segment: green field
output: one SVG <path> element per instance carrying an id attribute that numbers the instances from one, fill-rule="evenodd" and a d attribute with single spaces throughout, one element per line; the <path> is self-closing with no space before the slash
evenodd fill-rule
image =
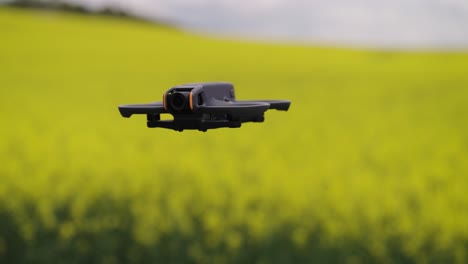
<path id="1" fill-rule="evenodd" d="M 323 47 L 261 44 L 199 36 L 143 22 L 67 14 L 0 8 L 0 263 L 292 263 L 435 263 L 468 262 L 468 54 L 353 50 Z M 290 112 L 268 111 L 265 123 L 249 123 L 238 129 L 178 132 L 146 128 L 144 115 L 125 119 L 118 114 L 117 104 L 158 101 L 166 89 L 178 84 L 202 81 L 229 81 L 234 83 L 238 99 L 291 99 Z"/>

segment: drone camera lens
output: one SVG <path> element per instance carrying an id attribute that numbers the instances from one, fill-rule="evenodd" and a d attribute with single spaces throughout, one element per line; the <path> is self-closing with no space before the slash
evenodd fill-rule
<path id="1" fill-rule="evenodd" d="M 171 105 L 174 110 L 180 111 L 184 109 L 186 103 L 186 99 L 184 94 L 176 92 L 171 95 Z"/>

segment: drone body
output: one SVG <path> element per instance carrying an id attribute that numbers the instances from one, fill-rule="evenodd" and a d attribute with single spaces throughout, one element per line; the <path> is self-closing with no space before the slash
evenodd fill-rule
<path id="1" fill-rule="evenodd" d="M 157 102 L 146 104 L 141 104 L 123 105 L 119 106 L 119 111 L 123 117 L 129 117 L 133 114 L 147 114 L 147 126 L 151 128 L 159 127 L 181 131 L 188 129 L 196 129 L 202 131 L 210 129 L 226 127 L 235 128 L 240 127 L 243 122 L 264 122 L 264 112 L 270 109 L 274 109 L 287 111 L 290 105 L 290 101 L 284 100 L 235 101 L 234 87 L 231 83 L 221 82 L 210 82 L 208 83 L 200 83 L 180 85 L 169 89 L 164 93 L 162 102 Z M 174 116 L 174 120 L 161 120 L 159 114 L 168 113 Z"/>

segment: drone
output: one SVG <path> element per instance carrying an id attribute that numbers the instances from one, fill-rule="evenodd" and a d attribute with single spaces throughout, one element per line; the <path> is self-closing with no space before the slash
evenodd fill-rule
<path id="1" fill-rule="evenodd" d="M 121 115 L 127 119 L 134 114 L 147 114 L 147 126 L 150 128 L 162 128 L 171 129 L 177 131 L 190 130 L 197 130 L 206 132 L 209 129 L 222 128 L 226 127 L 231 128 L 239 128 L 244 122 L 264 122 L 264 112 L 270 109 L 274 109 L 284 111 L 288 110 L 291 102 L 288 100 L 235 100 L 234 85 L 227 82 L 209 82 L 205 83 L 199 83 L 179 85 L 171 88 L 164 93 L 162 102 L 156 102 L 145 104 L 137 104 L 121 105 L 118 107 Z M 161 115 L 167 113 L 173 115 L 173 120 L 161 120 Z"/>

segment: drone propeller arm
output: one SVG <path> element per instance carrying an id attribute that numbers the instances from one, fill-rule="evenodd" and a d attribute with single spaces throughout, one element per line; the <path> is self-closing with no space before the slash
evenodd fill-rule
<path id="1" fill-rule="evenodd" d="M 224 104 L 205 106 L 200 106 L 199 109 L 202 112 L 212 114 L 221 114 L 226 113 L 235 116 L 242 116 L 261 115 L 269 108 L 269 104 L 264 103 L 260 102 L 233 102 L 235 103 Z"/>
<path id="2" fill-rule="evenodd" d="M 289 100 L 240 100 L 235 102 L 242 103 L 266 103 L 270 104 L 269 109 L 273 109 L 277 110 L 286 111 L 288 110 L 291 103 Z"/>
<path id="3" fill-rule="evenodd" d="M 160 102 L 156 102 L 154 103 L 142 104 L 138 104 L 122 105 L 118 107 L 121 115 L 124 117 L 129 117 L 134 114 L 146 114 L 157 115 L 162 113 L 166 113 L 166 111 L 163 106 L 164 105 Z"/>

